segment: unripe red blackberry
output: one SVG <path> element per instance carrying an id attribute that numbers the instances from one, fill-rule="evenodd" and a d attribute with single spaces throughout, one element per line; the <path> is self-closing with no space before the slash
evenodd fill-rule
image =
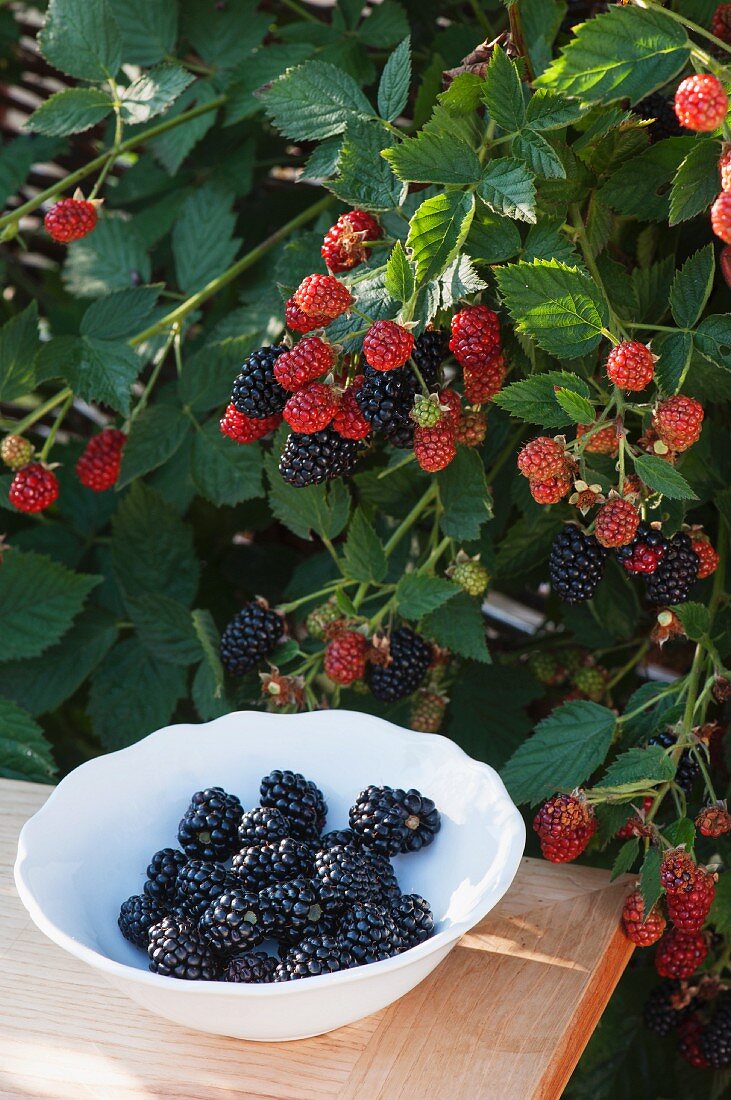
<path id="1" fill-rule="evenodd" d="M 642 895 L 638 890 L 629 895 L 625 902 L 622 914 L 622 923 L 625 934 L 629 940 L 638 946 L 645 947 L 650 946 L 659 940 L 666 928 L 666 921 L 656 904 L 646 918 L 644 912 L 644 903 Z"/>
<path id="2" fill-rule="evenodd" d="M 256 419 L 248 417 L 243 413 L 239 412 L 233 404 L 229 404 L 220 422 L 220 432 L 240 445 L 249 444 L 262 438 L 277 428 L 283 419 L 280 413 L 269 417 Z"/>
<path id="3" fill-rule="evenodd" d="M 573 485 L 571 476 L 566 475 L 552 477 L 544 480 L 530 479 L 529 483 L 530 493 L 537 504 L 548 505 L 556 504 L 569 493 Z"/>
<path id="4" fill-rule="evenodd" d="M 674 101 L 675 113 L 682 126 L 697 132 L 709 132 L 715 130 L 723 124 L 728 107 L 727 97 L 723 86 L 718 78 L 711 74 L 694 74 L 682 80 L 676 91 Z"/>
<path id="5" fill-rule="evenodd" d="M 708 837 L 718 837 L 731 831 L 731 816 L 723 803 L 703 808 L 698 814 L 695 820 L 696 826 L 701 835 Z"/>
<path id="6" fill-rule="evenodd" d="M 290 349 L 283 352 L 274 364 L 274 378 L 286 391 L 295 392 L 307 384 L 320 378 L 332 368 L 335 360 L 335 355 L 332 345 L 320 337 L 307 337 Z"/>
<path id="7" fill-rule="evenodd" d="M 355 209 L 342 214 L 324 237 L 321 253 L 329 270 L 334 274 L 349 270 L 366 260 L 368 256 L 368 249 L 364 247 L 364 242 L 378 240 L 382 235 L 382 229 L 373 215 L 361 210 Z"/>
<path id="8" fill-rule="evenodd" d="M 693 1068 L 702 1069 L 708 1068 L 709 1063 L 703 1052 L 703 1041 L 706 1030 L 700 1017 L 694 1013 L 680 1024 L 678 1030 L 678 1052 Z"/>
<path id="9" fill-rule="evenodd" d="M 731 145 L 725 145 L 719 161 L 719 171 L 721 178 L 722 191 L 726 192 L 731 190 Z"/>
<path id="10" fill-rule="evenodd" d="M 96 492 L 101 492 L 112 488 L 116 482 L 120 471 L 123 449 L 128 438 L 121 430 L 110 428 L 103 431 L 89 440 L 84 451 L 76 463 L 76 472 L 80 482 L 88 488 Z"/>
<path id="11" fill-rule="evenodd" d="M 543 480 L 565 474 L 567 465 L 566 453 L 563 444 L 554 439 L 544 436 L 539 436 L 527 442 L 522 448 L 518 455 L 517 462 L 518 468 L 525 477 L 538 480 Z"/>
<path id="12" fill-rule="evenodd" d="M 616 555 L 625 570 L 632 574 L 653 575 L 664 558 L 668 548 L 668 541 L 657 527 L 641 522 L 638 526 L 634 539 L 628 544 L 617 549 Z"/>
<path id="13" fill-rule="evenodd" d="M 716 1069 L 723 1069 L 731 1065 L 731 993 L 727 990 L 719 995 L 715 1003 L 713 1017 L 707 1025 L 700 1039 L 701 1052 L 709 1065 Z"/>
<path id="14" fill-rule="evenodd" d="M 439 732 L 448 701 L 444 696 L 432 691 L 421 690 L 414 697 L 410 717 L 410 728 L 417 731 L 429 733 L 435 733 Z"/>
<path id="15" fill-rule="evenodd" d="M 328 323 L 347 311 L 353 300 L 351 293 L 345 286 L 332 276 L 313 273 L 304 279 L 295 292 L 292 299 L 295 305 L 306 315 Z"/>
<path id="16" fill-rule="evenodd" d="M 366 667 L 367 642 L 363 634 L 353 630 L 343 630 L 335 635 L 326 647 L 324 657 L 324 670 L 327 676 L 336 683 L 343 685 L 348 685 L 364 678 Z"/>
<path id="17" fill-rule="evenodd" d="M 482 410 L 472 409 L 466 409 L 462 413 L 456 428 L 456 439 L 458 443 L 471 447 L 477 447 L 483 443 L 487 433 L 487 416 Z"/>
<path id="18" fill-rule="evenodd" d="M 300 433 L 311 433 L 320 431 L 330 424 L 337 410 L 338 400 L 334 390 L 323 382 L 311 382 L 288 398 L 283 411 L 283 417 L 293 431 Z"/>
<path id="19" fill-rule="evenodd" d="M 59 484 L 54 472 L 38 461 L 25 466 L 16 473 L 11 483 L 8 495 L 10 503 L 20 511 L 27 513 L 37 513 L 47 509 L 59 496 Z"/>
<path id="20" fill-rule="evenodd" d="M 358 441 L 364 440 L 370 433 L 371 425 L 362 412 L 357 397 L 361 390 L 364 380 L 364 375 L 357 375 L 343 392 L 332 423 L 333 428 L 342 438 Z"/>
<path id="21" fill-rule="evenodd" d="M 637 532 L 640 520 L 638 511 L 630 501 L 622 498 L 615 498 L 610 500 L 600 508 L 595 521 L 595 537 L 600 544 L 607 548 L 620 547 L 631 543 Z"/>
<path id="22" fill-rule="evenodd" d="M 451 337 L 448 346 L 462 367 L 469 366 L 481 367 L 486 359 L 493 355 L 500 346 L 500 326 L 498 314 L 483 305 L 465 307 L 454 315 L 451 322 Z"/>
<path id="23" fill-rule="evenodd" d="M 593 432 L 584 446 L 584 450 L 588 453 L 604 454 L 614 456 L 618 451 L 619 444 L 614 423 Z M 591 429 L 593 425 L 578 425 L 577 430 L 577 438 L 583 438 Z"/>
<path id="24" fill-rule="evenodd" d="M 707 538 L 696 538 L 691 540 L 692 549 L 699 561 L 699 566 L 697 579 L 702 580 L 714 573 L 719 563 L 720 558 L 718 553 L 713 547 Z"/>
<path id="25" fill-rule="evenodd" d="M 443 469 L 450 464 L 456 455 L 455 431 L 453 425 L 443 420 L 432 427 L 416 427 L 414 432 L 413 453 L 420 467 L 427 472 L 433 473 Z"/>
<path id="26" fill-rule="evenodd" d="M 597 828 L 596 818 L 593 808 L 583 799 L 573 795 L 559 794 L 543 804 L 533 819 L 533 827 L 539 838 L 543 857 L 554 863 L 570 862 L 583 852 Z"/>
<path id="27" fill-rule="evenodd" d="M 660 875 L 661 883 L 668 896 L 677 893 L 688 893 L 694 890 L 698 875 L 698 867 L 690 854 L 683 849 L 673 849 L 665 853 L 661 864 Z"/>
<path id="28" fill-rule="evenodd" d="M 367 363 L 376 370 L 389 371 L 403 366 L 412 354 L 416 339 L 408 330 L 390 320 L 379 320 L 374 323 L 366 334 L 363 343 L 363 354 Z"/>
<path id="29" fill-rule="evenodd" d="M 627 391 L 641 391 L 653 380 L 655 357 L 647 346 L 637 341 L 624 341 L 614 347 L 609 354 L 606 365 L 606 372 L 609 379 L 616 386 Z"/>
<path id="30" fill-rule="evenodd" d="M 491 401 L 501 389 L 507 373 L 507 368 L 502 355 L 498 351 L 491 353 L 482 363 L 463 366 L 463 385 L 465 398 L 469 404 L 483 404 Z"/>
<path id="31" fill-rule="evenodd" d="M 713 15 L 710 26 L 711 33 L 724 42 L 731 45 L 731 3 L 720 3 L 716 9 Z"/>
<path id="32" fill-rule="evenodd" d="M 726 244 L 731 244 L 731 192 L 723 190 L 719 195 L 711 207 L 711 223 L 714 234 Z"/>
<path id="33" fill-rule="evenodd" d="M 655 956 L 655 967 L 660 977 L 683 979 L 690 977 L 704 961 L 708 952 L 708 945 L 702 932 L 687 933 L 674 929 L 664 935 L 658 944 Z"/>
<path id="34" fill-rule="evenodd" d="M 706 920 L 715 896 L 715 882 L 713 876 L 700 867 L 696 871 L 696 877 L 692 889 L 688 891 L 676 891 L 667 894 L 667 904 L 668 916 L 676 928 L 685 932 L 699 932 Z"/>
<path id="35" fill-rule="evenodd" d="M 30 441 L 19 435 L 10 434 L 6 436 L 0 445 L 0 457 L 5 464 L 13 470 L 19 470 L 30 462 L 34 453 L 34 446 Z"/>
<path id="36" fill-rule="evenodd" d="M 304 334 L 308 333 L 318 328 L 323 327 L 329 323 L 328 319 L 324 317 L 310 316 L 306 314 L 299 308 L 291 297 L 286 303 L 285 308 L 285 321 L 286 327 L 292 331 Z"/>
<path id="37" fill-rule="evenodd" d="M 46 214 L 44 220 L 45 229 L 56 242 L 63 243 L 69 243 L 83 238 L 93 231 L 98 221 L 97 209 L 94 203 L 75 196 L 63 199 L 54 204 Z"/>

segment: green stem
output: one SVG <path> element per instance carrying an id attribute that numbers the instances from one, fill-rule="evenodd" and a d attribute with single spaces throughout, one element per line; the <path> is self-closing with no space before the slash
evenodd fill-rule
<path id="1" fill-rule="evenodd" d="M 59 404 L 65 401 L 74 394 L 70 388 L 66 387 L 38 407 L 24 418 L 13 425 L 13 432 L 16 434 L 22 434 L 29 428 Z"/>
<path id="2" fill-rule="evenodd" d="M 703 758 L 703 751 L 692 747 L 691 752 L 701 772 L 708 793 L 712 802 L 716 803 L 718 800 L 711 778 Z"/>
<path id="3" fill-rule="evenodd" d="M 89 201 L 93 200 L 98 195 L 113 164 L 119 154 L 119 149 L 122 143 L 123 123 L 121 112 L 121 102 L 118 97 L 116 82 L 110 78 L 108 82 L 114 101 L 115 123 L 115 130 L 112 149 L 108 151 L 108 158 L 89 196 Z"/>
<path id="4" fill-rule="evenodd" d="M 283 5 L 299 16 L 299 17 L 305 21 L 313 23 L 320 24 L 320 21 L 314 15 L 301 5 L 294 0 L 282 0 Z"/>
<path id="5" fill-rule="evenodd" d="M 611 691 L 634 667 L 640 663 L 647 652 L 650 644 L 649 641 L 645 641 L 631 658 L 615 674 L 609 681 L 606 686 L 607 692 Z"/>
<path id="6" fill-rule="evenodd" d="M 433 480 L 426 492 L 414 506 L 385 544 L 384 550 L 387 557 L 391 554 L 403 537 L 413 525 L 416 520 L 435 498 L 437 491 L 437 483 Z"/>
<path id="7" fill-rule="evenodd" d="M 418 571 L 420 574 L 428 572 L 439 559 L 442 555 L 449 547 L 451 543 L 451 538 L 445 536 L 432 551 L 427 559 L 419 569 Z"/>
<path id="8" fill-rule="evenodd" d="M 612 308 L 591 248 L 589 243 L 583 218 L 579 204 L 575 203 L 570 206 L 570 218 L 575 230 L 585 262 L 595 282 L 604 295 L 609 308 L 610 317 L 615 328 L 620 334 L 624 334 L 623 324 L 617 317 Z M 615 340 L 614 334 L 603 330 L 604 335 L 611 340 Z"/>
<path id="9" fill-rule="evenodd" d="M 339 588 L 358 583 L 352 580 L 344 580 L 341 578 L 336 581 L 334 581 L 317 591 L 287 603 L 278 605 L 277 610 L 283 614 L 287 614 L 303 605 L 321 597 L 332 595 Z"/>
<path id="10" fill-rule="evenodd" d="M 321 541 L 326 548 L 337 568 L 341 571 L 341 564 L 336 550 L 330 538 L 323 534 L 321 537 Z"/>
<path id="11" fill-rule="evenodd" d="M 39 461 L 43 462 L 46 460 L 55 440 L 57 433 L 65 416 L 73 401 L 73 394 L 70 394 L 63 403 L 55 419 L 39 456 Z"/>
<path id="12" fill-rule="evenodd" d="M 480 5 L 479 0 L 469 0 L 472 10 L 477 21 L 485 32 L 488 39 L 493 38 L 493 30 L 487 18 Z"/>
<path id="13" fill-rule="evenodd" d="M 687 699 L 682 721 L 683 729 L 686 734 L 690 732 L 698 687 L 698 683 L 700 671 L 703 662 L 704 652 L 703 646 L 699 642 L 696 646 L 693 660 L 686 684 Z"/>
<path id="14" fill-rule="evenodd" d="M 177 330 L 171 332 L 164 346 L 158 354 L 153 368 L 137 403 L 127 420 L 124 431 L 128 434 L 132 425 L 140 413 L 145 409 L 163 366 L 168 353 L 177 335 Z"/>

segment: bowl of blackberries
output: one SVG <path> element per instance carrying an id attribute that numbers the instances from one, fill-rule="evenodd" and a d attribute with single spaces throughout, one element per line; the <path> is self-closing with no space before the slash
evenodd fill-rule
<path id="1" fill-rule="evenodd" d="M 515 874 L 524 848 L 524 825 L 495 770 L 470 758 L 448 738 L 406 730 L 363 713 L 327 711 L 296 716 L 240 711 L 206 724 L 170 726 L 127 748 L 86 763 L 68 775 L 21 832 L 16 870 L 18 891 L 36 925 L 55 942 L 99 971 L 105 978 L 145 1008 L 174 1022 L 205 1031 L 260 1041 L 292 1040 L 330 1031 L 387 1006 L 423 980 L 503 896 Z"/>

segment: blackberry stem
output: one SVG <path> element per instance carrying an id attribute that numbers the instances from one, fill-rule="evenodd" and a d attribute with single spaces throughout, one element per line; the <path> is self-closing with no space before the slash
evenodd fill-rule
<path id="1" fill-rule="evenodd" d="M 35 409 L 24 418 L 16 423 L 10 425 L 11 430 L 16 434 L 22 434 L 29 428 L 59 404 L 64 401 L 73 396 L 73 391 L 67 386 Z"/>

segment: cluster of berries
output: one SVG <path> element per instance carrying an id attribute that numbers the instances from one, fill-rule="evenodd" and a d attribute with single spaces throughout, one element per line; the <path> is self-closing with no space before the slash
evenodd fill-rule
<path id="1" fill-rule="evenodd" d="M 323 833 L 327 812 L 325 798 L 314 782 L 291 770 L 275 770 L 261 780 L 259 805 L 245 813 L 239 798 L 216 786 L 195 793 L 177 829 L 179 848 L 165 848 L 153 854 L 141 893 L 130 897 L 121 906 L 117 925 L 127 940 L 148 952 L 150 971 L 179 979 L 258 983 L 288 981 L 339 971 L 389 958 L 424 942 L 434 931 L 434 918 L 428 902 L 418 894 L 402 894 L 390 859 L 398 854 L 416 852 L 431 844 L 442 823 L 434 802 L 417 791 L 371 785 L 361 792 L 349 812 L 349 827 Z"/>
<path id="2" fill-rule="evenodd" d="M 571 794 L 559 794 L 550 799 L 540 807 L 534 818 L 533 827 L 539 838 L 542 853 L 545 859 L 555 863 L 571 862 L 583 853 L 597 828 L 597 819 L 593 808 L 580 790 Z"/>
<path id="3" fill-rule="evenodd" d="M 34 446 L 22 436 L 8 434 L 0 445 L 0 459 L 16 473 L 11 482 L 8 494 L 9 502 L 20 511 L 27 513 L 40 513 L 56 501 L 59 495 L 59 483 L 52 466 L 42 461 L 34 461 Z M 117 481 L 126 437 L 124 433 L 116 429 L 105 429 L 88 442 L 76 465 L 76 473 L 81 483 L 95 492 L 100 492 L 112 488 Z"/>
<path id="4" fill-rule="evenodd" d="M 665 979 L 651 992 L 644 1006 L 643 1015 L 645 1026 L 656 1035 L 664 1038 L 676 1032 L 678 1040 L 678 1051 L 685 1061 L 697 1069 L 722 1069 L 731 1065 L 731 992 L 725 989 L 709 974 L 692 981 Z"/>
<path id="5" fill-rule="evenodd" d="M 728 109 L 728 98 L 722 82 L 713 74 L 694 74 L 684 79 L 677 88 L 674 100 L 675 114 L 684 128 L 697 132 L 712 132 L 724 125 Z M 711 208 L 711 223 L 714 233 L 727 244 L 731 244 L 731 147 L 724 145 L 719 163 L 722 189 Z M 721 5 L 715 14 L 712 26 L 728 37 L 728 14 L 725 10 L 729 5 Z"/>
<path id="6" fill-rule="evenodd" d="M 558 687 L 569 688 L 562 694 L 561 702 L 584 699 L 588 699 L 598 702 L 606 696 L 609 677 L 608 670 L 599 664 L 585 651 L 577 647 L 567 647 L 558 651 L 549 651 L 537 650 L 528 655 L 527 665 L 533 676 L 541 683 L 549 687 Z"/>

